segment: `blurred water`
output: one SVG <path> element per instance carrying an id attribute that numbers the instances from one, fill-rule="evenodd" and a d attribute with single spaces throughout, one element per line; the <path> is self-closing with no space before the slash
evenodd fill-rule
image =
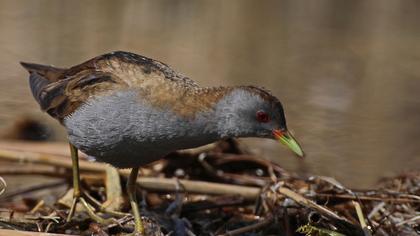
<path id="1" fill-rule="evenodd" d="M 267 87 L 284 102 L 289 126 L 300 140 L 308 155 L 305 160 L 298 160 L 278 144 L 269 140 L 246 140 L 264 155 L 281 163 L 286 169 L 317 174 L 330 175 L 350 186 L 366 187 L 372 185 L 379 177 L 392 175 L 406 169 L 420 169 L 420 95 L 420 26 L 420 1 L 306 1 L 302 0 L 276 1 L 213 0 L 200 1 L 110 1 L 0 0 L 0 131 L 9 128 L 17 118 L 26 115 L 47 120 L 60 134 L 59 138 L 64 140 L 64 133 L 58 124 L 40 112 L 29 91 L 26 79 L 27 74 L 17 63 L 22 60 L 65 66 L 70 66 L 105 52 L 116 50 L 127 50 L 161 60 L 205 86 L 251 84 Z"/>

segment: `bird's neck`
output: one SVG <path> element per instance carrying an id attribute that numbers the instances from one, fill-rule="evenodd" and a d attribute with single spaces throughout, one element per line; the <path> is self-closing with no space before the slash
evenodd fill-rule
<path id="1" fill-rule="evenodd" d="M 219 138 L 236 137 L 251 137 L 253 132 L 250 128 L 243 124 L 243 119 L 238 112 L 250 97 L 245 96 L 241 87 L 214 87 L 212 88 L 206 88 L 201 91 L 199 96 L 197 96 L 201 104 L 212 104 L 210 109 L 197 114 L 195 121 L 203 132 L 211 134 L 210 136 L 215 136 Z"/>

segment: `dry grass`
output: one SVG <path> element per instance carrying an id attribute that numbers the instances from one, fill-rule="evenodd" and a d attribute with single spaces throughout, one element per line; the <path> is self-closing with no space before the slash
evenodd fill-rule
<path id="1" fill-rule="evenodd" d="M 346 188 L 332 178 L 321 176 L 305 178 L 287 172 L 277 165 L 249 153 L 233 140 L 229 140 L 198 149 L 194 149 L 171 154 L 164 159 L 144 168 L 138 182 L 140 189 L 138 193 L 142 200 L 140 205 L 147 231 L 151 235 L 236 235 L 287 235 L 414 235 L 419 232 L 420 190 L 420 173 L 409 173 L 382 181 L 375 190 L 354 190 Z M 85 189 L 91 203 L 96 206 L 101 216 L 114 219 L 111 224 L 99 224 L 91 221 L 85 212 L 78 212 L 72 222 L 65 223 L 66 216 L 71 195 L 71 189 L 58 195 L 48 191 L 54 188 L 70 185 L 71 161 L 67 158 L 62 148 L 46 148 L 41 152 L 30 152 L 31 144 L 13 144 L 8 148 L 0 146 L 0 158 L 5 164 L 0 167 L 0 176 L 13 175 L 39 175 L 52 176 L 66 180 L 48 184 L 42 183 L 12 192 L 6 190 L 0 198 L 0 234 L 17 235 L 34 235 L 33 232 L 72 234 L 81 234 L 112 235 L 132 232 L 133 224 L 124 192 L 127 170 L 117 170 L 103 164 L 82 161 L 80 166 Z M 34 194 L 42 190 L 44 195 Z M 0 181 L 0 193 L 3 186 Z"/>

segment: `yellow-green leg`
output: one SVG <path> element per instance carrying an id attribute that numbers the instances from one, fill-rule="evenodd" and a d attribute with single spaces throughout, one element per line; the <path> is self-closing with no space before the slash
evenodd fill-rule
<path id="1" fill-rule="evenodd" d="M 138 175 L 139 171 L 139 167 L 137 167 L 132 169 L 127 182 L 127 190 L 129 199 L 133 214 L 135 223 L 135 232 L 136 234 L 145 235 L 145 232 L 140 213 L 136 198 L 136 182 Z"/>
<path id="2" fill-rule="evenodd" d="M 95 221 L 99 223 L 104 224 L 112 223 L 115 220 L 111 219 L 105 219 L 95 214 L 94 209 L 92 206 L 87 203 L 85 199 L 81 196 L 82 192 L 80 186 L 80 174 L 79 170 L 78 151 L 76 147 L 71 144 L 70 145 L 70 149 L 72 161 L 73 187 L 73 200 L 71 208 L 66 220 L 68 222 L 70 222 L 76 210 L 77 203 L 80 201 L 80 202 L 85 209 L 89 216 Z"/>
<path id="3" fill-rule="evenodd" d="M 69 144 L 72 161 L 72 167 L 73 187 L 73 200 L 72 205 L 70 209 L 70 211 L 67 217 L 67 222 L 70 222 L 75 212 L 78 201 L 81 196 L 80 185 L 80 177 L 79 168 L 78 155 L 77 148 L 75 147 L 71 144 Z"/>

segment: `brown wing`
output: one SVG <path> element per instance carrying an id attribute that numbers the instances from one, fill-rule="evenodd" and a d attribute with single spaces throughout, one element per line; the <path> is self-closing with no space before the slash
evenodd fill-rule
<path id="1" fill-rule="evenodd" d="M 125 78 L 124 80 L 130 80 L 134 82 L 146 76 L 151 77 L 158 76 L 156 77 L 164 78 L 173 82 L 180 83 L 186 86 L 191 86 L 198 87 L 198 85 L 192 80 L 175 71 L 167 65 L 159 61 L 129 52 L 118 51 L 99 56 L 77 66 L 70 68 L 64 76 L 69 76 L 82 70 L 91 69 L 111 72 Z M 140 77 L 133 77 L 134 74 Z"/>
<path id="2" fill-rule="evenodd" d="M 47 66 L 24 63 L 21 64 L 30 72 L 30 82 L 34 97 L 40 105 L 42 110 L 46 111 L 53 117 L 61 121 L 75 110 L 89 98 L 89 97 L 109 93 L 117 89 L 143 87 L 145 92 L 148 88 L 156 87 L 160 84 L 174 84 L 171 87 L 198 87 L 195 82 L 174 71 L 164 63 L 142 56 L 126 52 L 114 52 L 96 57 L 79 65 L 66 69 L 61 69 Z"/>
<path id="3" fill-rule="evenodd" d="M 61 121 L 67 116 L 75 111 L 79 106 L 87 101 L 89 97 L 106 93 L 118 88 L 129 87 L 118 78 L 109 73 L 97 71 L 84 71 L 74 76 L 46 85 L 41 93 L 41 109 L 45 111 L 55 118 Z"/>

